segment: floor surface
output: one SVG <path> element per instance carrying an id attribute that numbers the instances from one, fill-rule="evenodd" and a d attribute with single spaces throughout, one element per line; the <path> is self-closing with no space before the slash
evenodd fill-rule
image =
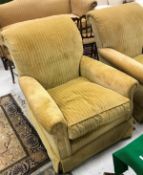
<path id="1" fill-rule="evenodd" d="M 90 159 L 83 164 L 79 167 L 75 169 L 72 173 L 74 174 L 72 175 L 103 175 L 104 172 L 114 172 L 113 168 L 112 157 L 112 153 L 126 145 L 126 144 L 130 142 L 141 134 L 142 134 L 143 128 L 143 124 L 136 124 L 136 129 L 133 134 L 133 137 L 124 141 L 120 141 L 120 142 L 116 144 L 95 156 Z M 9 93 L 21 93 L 18 83 L 14 84 L 12 83 L 11 76 L 9 71 L 5 71 L 1 62 L 1 59 L 0 62 L 0 96 L 2 96 Z M 135 174 L 130 168 L 129 171 L 124 174 L 126 175 L 135 175 Z M 16 81 L 17 83 L 17 80 Z"/>

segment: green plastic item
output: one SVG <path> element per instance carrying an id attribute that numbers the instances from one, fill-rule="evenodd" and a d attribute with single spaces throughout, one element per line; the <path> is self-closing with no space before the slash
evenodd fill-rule
<path id="1" fill-rule="evenodd" d="M 114 153 L 113 152 L 113 157 L 114 169 L 116 174 L 119 175 L 123 173 L 128 170 L 128 166 L 129 166 L 135 171 L 137 175 L 143 175 L 143 135 L 142 135 L 136 139 L 132 142 L 123 148 Z"/>

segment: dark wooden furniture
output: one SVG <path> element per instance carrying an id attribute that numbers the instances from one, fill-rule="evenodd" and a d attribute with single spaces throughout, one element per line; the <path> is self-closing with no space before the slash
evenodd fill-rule
<path id="1" fill-rule="evenodd" d="M 3 57 L 2 55 L 1 59 L 3 63 L 3 67 L 4 65 L 5 70 L 10 70 L 11 75 L 12 79 L 12 82 L 15 83 L 14 71 L 13 70 L 15 67 L 12 61 L 10 61 L 12 60 L 7 58 L 3 55 L 9 55 L 8 48 L 7 50 L 6 46 L 3 45 L 3 47 L 6 49 L 4 50 L 1 49 L 1 50 Z M 3 52 L 3 51 L 8 52 L 6 54 L 4 53 Z"/>
<path id="2" fill-rule="evenodd" d="M 86 17 L 86 15 L 82 15 L 84 16 L 80 17 L 79 22 L 79 27 L 83 42 L 84 52 L 84 54 L 94 58 L 98 59 L 98 54 L 96 44 L 94 37 L 94 36 L 91 25 L 89 23 Z"/>

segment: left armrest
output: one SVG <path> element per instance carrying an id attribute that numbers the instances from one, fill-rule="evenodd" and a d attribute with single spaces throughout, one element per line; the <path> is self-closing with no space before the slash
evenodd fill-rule
<path id="1" fill-rule="evenodd" d="M 27 101 L 29 107 L 31 111 L 38 123 L 40 123 L 42 127 L 46 130 L 50 137 L 54 139 L 57 144 L 57 148 L 59 152 L 60 155 L 63 159 L 71 155 L 71 147 L 68 134 L 68 126 L 63 114 L 59 108 L 54 100 L 43 86 L 35 79 L 31 77 L 25 76 L 23 76 L 19 78 L 19 80 L 20 86 L 24 94 Z M 52 143 L 50 144 L 53 144 L 53 140 Z M 49 142 L 51 141 L 50 139 Z"/>
<path id="2" fill-rule="evenodd" d="M 64 126 L 63 127 L 63 128 L 67 128 L 67 124 L 65 119 L 62 113 L 58 107 L 54 100 L 39 82 L 35 79 L 31 77 L 25 76 L 23 76 L 19 78 L 19 83 L 22 90 L 29 106 L 31 110 L 40 124 L 44 127 L 49 134 L 54 135 L 57 133 L 57 127 L 60 125 Z"/>
<path id="3" fill-rule="evenodd" d="M 122 72 L 101 62 L 94 60 L 88 57 L 84 56 L 81 61 L 80 65 L 80 69 L 81 75 L 82 76 L 88 79 L 93 82 L 110 89 L 115 91 L 119 93 L 124 96 L 128 97 L 128 98 L 132 99 L 134 91 L 138 84 L 138 81 Z"/>

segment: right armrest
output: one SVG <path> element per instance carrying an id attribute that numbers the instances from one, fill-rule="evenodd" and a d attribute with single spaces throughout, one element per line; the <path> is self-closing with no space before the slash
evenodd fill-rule
<path id="1" fill-rule="evenodd" d="M 86 78 L 92 82 L 96 83 L 102 86 L 115 91 L 126 97 L 130 98 L 132 100 L 134 92 L 138 84 L 137 80 L 116 69 L 101 62 L 93 59 L 86 56 L 82 56 L 84 57 L 81 60 L 80 66 L 80 70 L 81 76 L 82 76 Z"/>
<path id="2" fill-rule="evenodd" d="M 103 48 L 105 49 L 99 49 L 99 53 L 101 57 L 110 63 L 115 67 L 123 71 L 131 76 L 135 78 L 142 83 L 143 83 L 143 65 L 136 61 L 132 58 L 121 53 L 113 49 L 107 48 Z"/>
<path id="3" fill-rule="evenodd" d="M 40 124 L 51 134 L 55 134 L 56 133 L 56 129 L 59 125 L 60 126 L 66 127 L 66 122 L 62 113 L 54 101 L 48 93 L 36 80 L 31 77 L 25 76 L 19 78 L 19 82 L 22 90 L 24 94 L 28 104 L 31 110 Z"/>

